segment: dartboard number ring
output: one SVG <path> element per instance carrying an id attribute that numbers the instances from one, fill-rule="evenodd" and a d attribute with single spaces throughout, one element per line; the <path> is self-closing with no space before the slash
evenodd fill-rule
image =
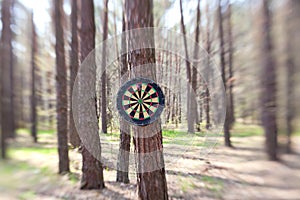
<path id="1" fill-rule="evenodd" d="M 122 85 L 118 92 L 117 97 L 117 108 L 119 113 L 122 118 L 131 123 L 135 125 L 143 126 L 148 125 L 152 123 L 158 119 L 164 108 L 165 99 L 162 91 L 160 87 L 152 80 L 144 78 L 137 78 L 130 80 L 123 85 Z"/>

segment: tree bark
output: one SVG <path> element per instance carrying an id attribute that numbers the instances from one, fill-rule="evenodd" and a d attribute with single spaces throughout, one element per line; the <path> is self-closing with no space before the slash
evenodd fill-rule
<path id="1" fill-rule="evenodd" d="M 194 55 L 194 59 L 197 60 L 198 60 L 199 52 L 199 47 L 198 47 L 200 31 L 201 20 L 200 3 L 202 1 L 198 0 L 197 10 L 196 23 L 195 38 Z M 196 123 L 197 131 L 201 131 L 200 126 L 200 121 L 202 118 L 202 107 L 200 102 L 200 105 L 197 105 L 197 102 L 195 98 L 192 98 L 191 101 L 191 111 L 189 112 L 194 112 L 192 116 L 194 116 L 196 120 L 195 119 Z M 197 93 L 197 62 L 195 62 L 193 67 L 192 70 L 192 88 L 195 94 Z M 198 106 L 200 109 L 200 119 L 199 121 L 198 110 Z"/>
<path id="2" fill-rule="evenodd" d="M 207 21 L 206 32 L 206 50 L 208 55 L 207 62 L 207 67 L 210 67 L 211 46 L 210 33 L 210 24 L 209 7 L 209 2 L 206 2 L 206 16 Z M 210 93 L 208 87 L 208 85 L 206 85 L 205 98 L 205 103 L 206 107 L 205 111 L 206 115 L 206 129 L 209 129 L 211 125 L 210 124 Z M 208 73 L 208 75 L 207 79 L 209 80 L 210 76 L 210 73 Z"/>
<path id="3" fill-rule="evenodd" d="M 80 40 L 80 46 L 81 52 L 80 60 L 82 63 L 87 56 L 95 47 L 95 28 L 94 9 L 94 5 L 93 0 L 85 0 L 81 1 L 80 10 L 81 19 Z M 105 187 L 103 177 L 103 170 L 102 163 L 89 152 L 83 144 L 82 146 L 82 158 L 83 165 L 82 170 L 81 189 L 101 189 Z M 98 129 L 99 131 L 98 123 L 94 123 L 93 126 L 93 130 L 97 130 L 97 133 L 89 133 L 91 134 L 96 134 L 98 139 Z M 95 121 L 97 121 L 96 106 L 94 107 L 95 111 Z M 99 145 L 100 151 L 101 154 L 100 140 L 95 144 Z M 92 116 L 79 116 L 83 118 L 90 117 Z M 81 81 L 81 77 L 79 75 L 79 82 Z"/>
<path id="4" fill-rule="evenodd" d="M 3 0 L 2 3 L 1 16 L 2 24 L 1 47 L 1 156 L 4 160 L 6 157 L 6 138 L 10 136 L 14 132 L 12 110 L 11 111 L 12 103 L 11 98 L 12 94 L 11 87 L 12 87 L 11 72 L 11 57 L 10 55 L 12 50 L 12 46 L 11 39 L 12 31 L 10 27 L 11 22 L 11 13 L 10 13 L 12 2 L 11 0 Z"/>
<path id="5" fill-rule="evenodd" d="M 31 81 L 32 79 L 31 88 L 31 135 L 33 139 L 34 142 L 36 143 L 38 139 L 37 136 L 37 111 L 36 106 L 37 108 L 36 101 L 36 79 L 35 75 L 36 71 L 36 65 L 35 60 L 37 52 L 37 36 L 34 21 L 33 16 L 33 12 L 31 15 L 32 25 L 31 23 L 32 29 L 32 39 L 31 61 Z"/>
<path id="6" fill-rule="evenodd" d="M 126 123 L 124 123 L 121 119 L 120 122 L 120 141 L 118 158 L 117 169 L 117 176 L 116 181 L 119 182 L 125 183 L 129 183 L 129 178 L 128 174 L 129 170 L 129 163 L 130 143 L 130 138 L 131 140 L 130 131 L 130 126 Z M 128 69 L 127 54 L 123 54 L 120 59 L 121 67 L 121 77 L 120 81 L 121 85 L 125 83 L 122 80 L 122 76 L 124 76 L 128 71 Z M 125 31 L 125 19 L 124 12 L 123 10 L 122 23 L 122 33 L 124 38 L 121 43 L 122 52 L 128 52 L 124 50 L 128 49 L 126 47 L 127 44 L 126 41 L 127 37 Z"/>
<path id="7" fill-rule="evenodd" d="M 102 128 L 102 133 L 107 133 L 107 100 L 106 98 L 107 94 L 106 85 L 107 87 L 106 81 L 107 83 L 106 69 L 105 71 L 106 63 L 106 59 L 102 59 L 102 63 L 101 80 L 101 108 L 101 114 L 102 124 L 101 122 Z M 103 34 L 103 41 L 105 41 L 107 39 L 108 31 L 108 0 L 104 0 L 104 6 L 105 6 L 104 11 L 104 15 Z M 106 56 L 106 47 L 105 43 L 103 43 L 102 57 L 105 58 Z"/>
<path id="8" fill-rule="evenodd" d="M 277 160 L 277 135 L 276 112 L 276 76 L 275 69 L 276 71 L 274 60 L 272 55 L 273 47 L 271 35 L 271 18 L 269 8 L 269 0 L 263 0 L 261 8 L 262 14 L 262 20 L 261 29 L 262 33 L 261 44 L 262 65 L 261 78 L 261 89 L 262 87 L 261 96 L 261 112 L 262 122 L 264 129 L 266 140 L 266 151 L 268 156 L 270 160 Z"/>
<path id="9" fill-rule="evenodd" d="M 70 171 L 69 168 L 68 144 L 67 127 L 67 102 L 68 104 L 67 95 L 67 88 L 66 69 L 64 44 L 63 15 L 64 17 L 63 6 L 63 0 L 54 0 L 55 33 L 56 41 L 55 45 L 56 59 L 56 69 L 57 73 L 56 78 L 56 87 L 57 95 L 56 93 L 57 105 L 56 107 L 57 111 L 57 125 L 58 143 L 59 165 L 59 174 L 65 173 Z"/>
<path id="10" fill-rule="evenodd" d="M 233 54 L 234 50 L 233 45 L 232 26 L 231 19 L 231 5 L 230 0 L 228 0 L 228 16 L 227 20 L 228 36 L 228 61 L 229 73 L 228 88 L 229 102 L 230 106 L 229 113 L 229 127 L 231 128 L 235 120 L 234 111 L 234 105 L 233 86 L 234 88 L 233 81 L 234 83 L 233 76 L 234 76 L 233 71 Z"/>
<path id="11" fill-rule="evenodd" d="M 71 18 L 72 34 L 71 46 L 70 75 L 70 80 L 69 84 L 70 94 L 69 100 L 70 104 L 69 119 L 69 140 L 73 147 L 79 147 L 81 142 L 75 126 L 73 115 L 72 102 L 72 98 L 73 88 L 77 74 L 79 65 L 79 53 L 78 28 L 78 0 L 72 0 L 71 3 Z"/>
<path id="12" fill-rule="evenodd" d="M 294 102 L 296 102 L 295 95 L 295 79 L 296 67 L 294 59 L 294 50 L 292 40 L 293 42 L 295 38 L 296 40 L 295 34 L 296 30 L 293 30 L 293 25 L 292 23 L 295 16 L 294 15 L 295 8 L 293 0 L 289 0 L 286 2 L 286 6 L 285 27 L 286 25 L 285 32 L 285 44 L 286 60 L 285 59 L 286 70 L 286 117 L 285 115 L 286 129 L 287 136 L 286 151 L 288 153 L 292 153 L 292 141 L 291 137 L 293 132 L 294 132 L 293 121 L 295 117 L 295 107 Z"/>
<path id="13" fill-rule="evenodd" d="M 182 0 L 180 0 L 180 4 L 181 22 L 181 28 L 183 36 L 184 45 L 185 53 L 186 70 L 187 78 L 187 113 L 188 133 L 194 133 L 195 131 L 194 132 L 195 117 L 194 112 L 192 112 L 191 104 L 192 106 L 191 97 L 191 91 L 190 86 L 192 82 L 191 81 L 191 69 L 188 52 L 188 48 L 187 43 L 185 26 L 184 21 L 182 5 Z"/>
<path id="14" fill-rule="evenodd" d="M 224 33 L 223 22 L 222 5 L 222 0 L 219 0 L 218 9 L 218 22 L 219 30 L 220 48 L 220 62 L 221 66 L 223 83 L 226 91 L 226 99 L 228 99 L 227 84 L 225 70 L 226 66 L 225 59 L 225 50 Z M 226 116 L 224 126 L 224 132 L 225 146 L 232 147 L 230 137 L 230 125 L 229 116 L 230 116 L 228 112 L 230 106 L 228 101 L 226 101 Z"/>
<path id="15" fill-rule="evenodd" d="M 144 168 L 147 168 L 155 162 L 164 165 L 162 147 L 162 134 L 160 120 L 158 120 L 147 126 L 141 127 L 133 127 L 134 131 L 134 136 L 133 141 L 135 148 L 137 168 L 138 172 L 137 177 L 138 195 L 139 199 L 168 199 L 166 176 L 164 167 L 153 171 L 144 171 Z M 125 0 L 125 12 L 126 26 L 127 30 L 146 27 L 153 27 L 153 0 L 147 0 L 142 1 L 138 0 Z M 131 68 L 134 68 L 140 65 L 155 63 L 155 49 L 140 49 L 129 52 L 130 56 L 128 62 Z M 155 72 L 153 68 L 148 68 L 144 67 L 143 69 L 143 76 L 155 80 Z M 141 44 L 151 42 L 154 46 L 154 36 L 148 36 L 150 37 L 129 38 L 129 41 L 138 39 Z M 157 157 L 146 157 L 147 153 L 154 153 L 157 152 Z M 149 137 L 143 137 L 146 135 L 153 135 Z M 149 162 L 145 162 L 147 158 L 150 159 Z M 137 74 L 138 77 L 142 74 Z"/>
<path id="16" fill-rule="evenodd" d="M 12 49 L 12 38 L 11 21 L 12 17 L 11 14 L 11 10 L 13 2 L 12 0 L 3 0 L 2 3 L 1 15 L 2 21 L 1 49 L 1 91 L 1 128 L 2 132 L 3 154 L 4 158 L 6 142 L 5 144 L 6 138 L 15 138 L 15 126 L 14 117 L 13 100 L 14 102 L 13 93 L 13 67 L 12 54 L 13 56 Z"/>

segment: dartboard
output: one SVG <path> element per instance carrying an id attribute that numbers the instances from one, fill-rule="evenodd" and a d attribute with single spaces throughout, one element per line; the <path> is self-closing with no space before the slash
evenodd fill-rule
<path id="1" fill-rule="evenodd" d="M 117 96 L 117 108 L 121 117 L 122 117 L 129 122 L 138 125 L 142 126 L 147 125 L 153 122 L 158 119 L 163 110 L 164 106 L 164 96 L 162 91 L 160 87 L 153 81 L 149 79 L 143 78 L 137 78 L 129 81 L 124 84 L 119 90 Z"/>

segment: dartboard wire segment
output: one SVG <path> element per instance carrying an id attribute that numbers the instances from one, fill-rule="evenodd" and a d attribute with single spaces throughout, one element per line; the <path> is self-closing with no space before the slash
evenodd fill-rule
<path id="1" fill-rule="evenodd" d="M 158 85 L 153 81 L 149 79 L 143 78 L 135 78 L 125 83 L 120 89 L 117 96 L 117 106 L 120 116 L 131 123 L 142 126 L 147 125 L 155 121 L 160 115 L 164 107 L 164 96 L 162 91 Z"/>

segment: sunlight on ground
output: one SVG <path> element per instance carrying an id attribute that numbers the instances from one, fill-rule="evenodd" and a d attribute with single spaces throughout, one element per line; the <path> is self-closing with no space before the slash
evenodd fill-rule
<path id="1" fill-rule="evenodd" d="M 170 197 L 177 198 L 199 199 L 201 196 L 216 199 L 226 199 L 239 196 L 242 190 L 245 197 L 262 197 L 266 195 L 277 197 L 278 194 L 283 193 L 288 197 L 295 197 L 297 193 L 300 177 L 296 175 L 300 170 L 298 155 L 282 155 L 283 163 L 275 163 L 267 161 L 263 149 L 263 133 L 260 126 L 237 124 L 233 127 L 232 139 L 237 149 L 228 149 L 219 144 L 209 156 L 200 159 L 197 147 L 182 156 L 178 157 L 182 152 L 182 148 L 189 144 L 191 138 L 201 138 L 192 144 L 203 148 L 203 133 L 192 135 L 181 131 L 167 130 L 163 131 L 165 148 L 174 147 L 172 155 L 165 154 L 166 161 L 170 158 L 177 156 L 177 162 L 166 163 L 168 185 Z M 131 184 L 125 185 L 115 183 L 115 170 L 105 169 L 104 173 L 107 189 L 101 191 L 79 191 L 81 163 L 81 154 L 76 150 L 70 150 L 71 166 L 72 173 L 62 176 L 57 175 L 57 160 L 56 135 L 54 131 L 45 131 L 39 132 L 39 144 L 33 144 L 28 130 L 20 129 L 16 140 L 10 141 L 10 148 L 8 154 L 10 159 L 6 161 L 0 161 L 0 199 L 8 200 L 19 199 L 74 199 L 75 195 L 79 199 L 84 199 L 88 196 L 92 199 L 99 195 L 103 198 L 118 199 L 122 198 L 135 199 L 136 178 L 134 172 L 130 173 Z M 108 135 L 117 145 L 119 136 L 116 132 Z M 281 182 L 287 178 L 292 185 Z M 300 139 L 295 137 L 294 142 L 298 143 Z M 277 174 L 272 170 L 276 167 Z"/>

